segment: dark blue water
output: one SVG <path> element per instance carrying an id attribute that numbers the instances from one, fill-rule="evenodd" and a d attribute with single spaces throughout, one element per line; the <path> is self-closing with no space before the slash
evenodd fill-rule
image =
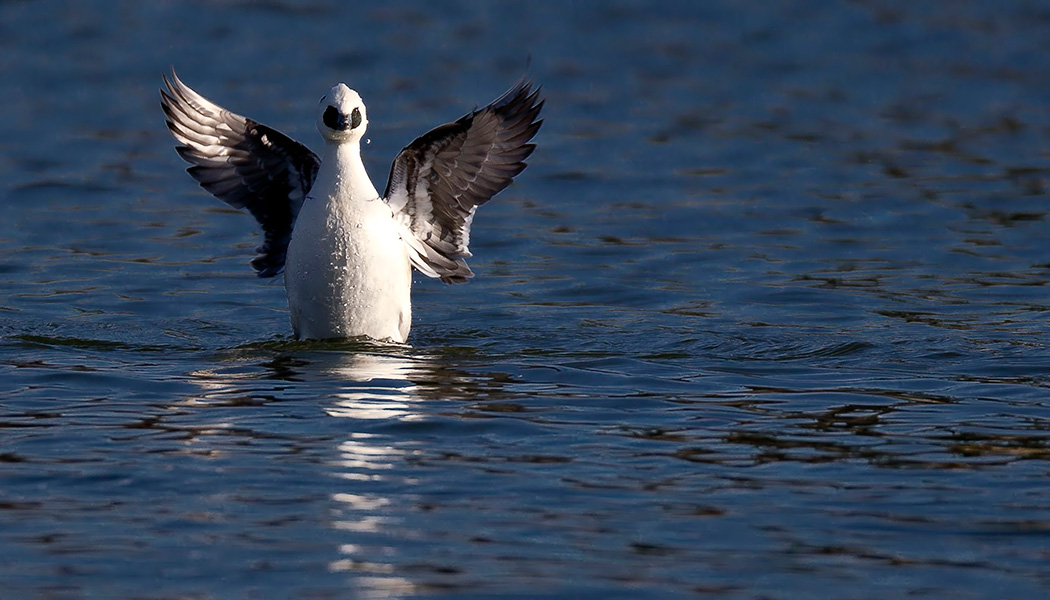
<path id="1" fill-rule="evenodd" d="M 1050 258 L 1047 185 L 1050 180 L 1050 10 L 1040 1 L 975 2 L 613 2 L 476 5 L 472 3 L 0 3 L 0 195 L 0 579 L 3 598 L 619 598 L 818 599 L 928 598 L 1035 599 L 1050 595 Z M 417 276 L 411 346 L 293 342 L 281 283 L 257 280 L 247 264 L 259 239 L 250 218 L 223 207 L 184 174 L 158 108 L 160 73 L 174 65 L 189 84 L 223 105 L 319 147 L 313 116 L 317 100 L 333 83 L 344 80 L 364 96 L 371 122 L 365 161 L 380 188 L 395 152 L 417 135 L 491 99 L 529 69 L 544 87 L 546 121 L 529 169 L 475 219 L 471 284 L 451 288 Z"/>

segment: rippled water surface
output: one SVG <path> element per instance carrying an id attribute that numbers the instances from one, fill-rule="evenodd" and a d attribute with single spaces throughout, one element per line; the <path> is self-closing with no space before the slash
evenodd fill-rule
<path id="1" fill-rule="evenodd" d="M 1042 2 L 812 2 L 425 3 L 11 2 L 1 4 L 0 169 L 4 215 L 0 225 L 0 570 L 4 598 L 716 598 L 720 599 L 1045 598 L 1050 594 L 1050 259 L 1047 182 L 1050 175 L 1050 10 Z M 529 169 L 475 220 L 471 284 L 451 288 L 417 276 L 411 346 L 294 342 L 281 283 L 256 280 L 247 264 L 258 241 L 251 219 L 212 200 L 185 175 L 158 110 L 159 75 L 173 64 L 188 83 L 220 103 L 319 147 L 313 116 L 318 97 L 340 79 L 360 91 L 370 109 L 367 166 L 381 190 L 391 157 L 415 136 L 494 97 L 528 69 L 544 87 L 546 121 Z"/>

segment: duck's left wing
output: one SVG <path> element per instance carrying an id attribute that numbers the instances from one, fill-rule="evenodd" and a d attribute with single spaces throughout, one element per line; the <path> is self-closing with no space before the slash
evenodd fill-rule
<path id="1" fill-rule="evenodd" d="M 272 277 L 283 270 L 287 248 L 298 212 L 316 177 L 320 161 L 316 155 L 306 147 L 278 131 L 218 106 L 197 93 L 182 82 L 173 71 L 171 80 L 164 76 L 165 89 L 161 89 L 161 104 L 167 119 L 168 128 L 179 144 L 176 149 L 180 156 L 191 165 L 186 171 L 205 189 L 232 207 L 247 209 L 264 230 L 264 243 L 256 249 L 257 255 L 250 263 L 260 277 Z"/>
<path id="2" fill-rule="evenodd" d="M 490 104 L 466 115 L 454 122 L 439 127 L 418 138 L 400 152 L 393 163 L 384 197 L 402 228 L 402 237 L 408 246 L 411 262 L 420 272 L 448 283 L 462 283 L 474 275 L 464 260 L 471 255 L 468 248 L 470 229 L 476 208 L 507 187 L 526 166 L 525 160 L 535 149 L 530 142 L 543 123 L 538 118 L 543 102 L 528 80 L 523 79 Z"/>

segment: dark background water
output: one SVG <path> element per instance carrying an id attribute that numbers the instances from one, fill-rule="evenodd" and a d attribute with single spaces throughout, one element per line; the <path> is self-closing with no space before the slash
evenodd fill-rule
<path id="1" fill-rule="evenodd" d="M 572 598 L 1045 598 L 1050 592 L 1050 348 L 1046 188 L 1050 169 L 1050 10 L 1044 2 L 724 2 L 499 3 L 17 2 L 0 3 L 0 169 L 4 215 L 0 227 L 0 575 L 4 598 Z M 208 197 L 183 173 L 157 104 L 160 74 L 174 65 L 188 84 L 230 109 L 254 117 L 316 148 L 315 102 L 337 80 L 360 90 L 371 115 L 366 163 L 381 190 L 391 157 L 413 137 L 496 96 L 527 70 L 544 86 L 546 121 L 529 169 L 475 220 L 471 284 L 451 288 L 417 276 L 412 346 L 292 342 L 281 284 L 256 280 L 246 264 L 258 240 L 251 220 Z"/>

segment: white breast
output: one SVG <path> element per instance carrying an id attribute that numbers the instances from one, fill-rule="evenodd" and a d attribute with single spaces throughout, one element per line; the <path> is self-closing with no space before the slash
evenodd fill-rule
<path id="1" fill-rule="evenodd" d="M 410 291 L 411 267 L 405 245 L 401 240 L 389 206 L 381 200 L 366 174 L 356 149 L 333 145 L 323 161 L 316 181 L 297 218 L 288 250 L 285 281 L 293 330 L 299 339 L 343 338 L 364 335 L 376 339 L 404 342 L 409 332 L 411 319 Z"/>

